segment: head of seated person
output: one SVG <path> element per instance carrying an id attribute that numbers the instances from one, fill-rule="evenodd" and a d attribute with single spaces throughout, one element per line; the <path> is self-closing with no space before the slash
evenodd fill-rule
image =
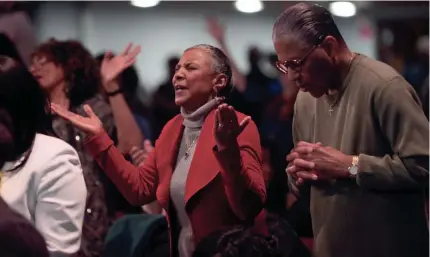
<path id="1" fill-rule="evenodd" d="M 253 234 L 252 231 L 243 227 L 237 227 L 227 231 L 215 233 L 203 240 L 197 247 L 192 257 L 246 257 L 250 256 L 255 257 L 283 257 L 277 253 L 276 247 L 277 243 L 275 238 L 270 239 L 260 235 Z"/>
<path id="2" fill-rule="evenodd" d="M 33 226 L 32 224 L 19 214 L 11 209 L 4 201 L 1 197 L 0 200 L 0 256 L 5 257 L 48 257 L 49 255 L 44 239 L 40 234 Z"/>
<path id="3" fill-rule="evenodd" d="M 246 228 L 242 226 L 238 226 L 232 229 L 215 232 L 201 241 L 197 246 L 195 251 L 193 257 L 276 257 L 307 257 L 312 255 L 301 242 L 296 234 L 285 220 L 274 214 L 268 214 L 266 219 L 270 235 L 266 236 L 260 235 L 255 233 L 252 228 Z"/>

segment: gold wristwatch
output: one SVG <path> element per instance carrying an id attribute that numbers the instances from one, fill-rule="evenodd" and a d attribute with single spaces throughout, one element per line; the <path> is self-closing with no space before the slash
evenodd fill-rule
<path id="1" fill-rule="evenodd" d="M 357 156 L 353 156 L 352 163 L 350 167 L 349 166 L 348 171 L 351 177 L 355 177 L 357 175 L 358 171 L 358 167 L 359 157 Z"/>

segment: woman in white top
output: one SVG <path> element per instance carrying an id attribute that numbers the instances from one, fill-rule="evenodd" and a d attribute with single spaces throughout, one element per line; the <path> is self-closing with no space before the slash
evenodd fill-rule
<path id="1" fill-rule="evenodd" d="M 22 64 L 6 56 L 0 56 L 0 195 L 10 207 L 32 222 L 45 239 L 50 256 L 68 256 L 78 251 L 80 244 L 85 206 L 87 192 L 78 155 L 74 148 L 60 139 L 40 134 L 49 130 L 50 124 L 49 106 L 45 96 L 38 84 L 31 74 Z"/>

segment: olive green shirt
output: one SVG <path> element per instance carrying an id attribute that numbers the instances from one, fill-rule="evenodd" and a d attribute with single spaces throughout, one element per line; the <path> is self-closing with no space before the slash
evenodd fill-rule
<path id="1" fill-rule="evenodd" d="M 300 141 L 315 143 L 320 142 L 325 146 L 330 146 L 346 154 L 359 156 L 358 173 L 355 178 L 313 183 L 311 187 L 311 215 L 315 240 L 314 245 L 315 257 L 415 257 L 428 256 L 429 240 L 424 208 L 424 192 L 428 191 L 429 170 L 429 123 L 422 110 L 418 97 L 411 86 L 390 66 L 362 55 L 357 55 L 353 62 L 343 85 L 338 103 L 333 106 L 333 110 L 330 116 L 326 95 L 318 99 L 305 92 L 300 92 L 296 100 L 293 130 L 295 144 Z"/>

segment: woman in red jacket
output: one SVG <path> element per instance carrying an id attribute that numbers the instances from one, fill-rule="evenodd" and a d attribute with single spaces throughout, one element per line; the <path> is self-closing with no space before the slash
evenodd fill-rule
<path id="1" fill-rule="evenodd" d="M 195 246 L 201 239 L 215 231 L 239 225 L 251 225 L 257 215 L 261 212 L 266 196 L 265 184 L 261 168 L 261 151 L 259 135 L 256 126 L 252 120 L 223 102 L 224 98 L 231 90 L 230 85 L 232 73 L 228 58 L 220 49 L 209 45 L 197 45 L 186 50 L 177 65 L 175 74 L 172 80 L 175 90 L 175 103 L 181 107 L 181 113 L 166 124 L 153 149 L 143 164 L 138 168 L 126 161 L 121 153 L 113 146 L 113 142 L 103 130 L 101 122 L 89 107 L 85 107 L 88 117 L 83 117 L 53 105 L 52 109 L 59 115 L 68 120 L 88 134 L 86 145 L 88 150 L 130 203 L 137 205 L 143 205 L 157 200 L 166 212 L 171 234 L 172 255 L 179 253 L 179 257 L 187 257 L 192 255 Z M 126 64 L 132 56 L 117 56 L 116 67 L 112 67 L 113 74 L 122 69 L 121 65 Z"/>

